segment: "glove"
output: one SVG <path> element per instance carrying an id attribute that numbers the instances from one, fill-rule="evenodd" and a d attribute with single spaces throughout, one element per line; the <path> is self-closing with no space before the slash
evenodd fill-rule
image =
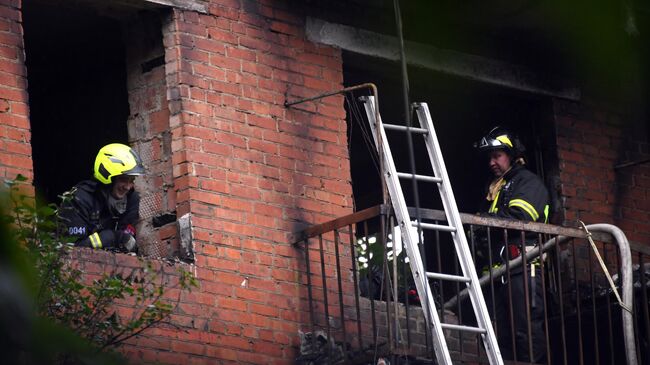
<path id="1" fill-rule="evenodd" d="M 118 231 L 115 233 L 116 237 L 116 246 L 124 248 L 127 252 L 131 252 L 135 251 L 137 245 L 134 237 L 127 231 Z"/>
<path id="2" fill-rule="evenodd" d="M 123 243 L 123 247 L 129 252 L 134 252 L 136 248 L 136 241 L 134 237 L 130 235 L 128 235 L 128 239 Z"/>
<path id="3" fill-rule="evenodd" d="M 116 237 L 116 241 L 117 245 L 122 247 L 128 252 L 133 252 L 136 250 L 137 244 L 135 237 L 134 238 L 135 233 L 135 229 L 131 225 L 127 225 L 125 229 L 121 231 L 118 231 L 115 233 Z"/>

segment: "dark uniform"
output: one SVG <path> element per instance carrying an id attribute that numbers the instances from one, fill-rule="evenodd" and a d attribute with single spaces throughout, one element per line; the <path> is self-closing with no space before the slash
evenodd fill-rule
<path id="1" fill-rule="evenodd" d="M 495 283 L 495 310 L 500 348 L 504 359 L 514 359 L 510 321 L 510 315 L 508 311 L 510 298 L 513 310 L 515 347 L 518 361 L 540 362 L 544 360 L 546 351 L 546 344 L 543 325 L 544 313 L 541 277 L 542 273 L 536 259 L 532 265 L 528 265 L 527 275 L 531 317 L 530 321 L 533 349 L 533 359 L 529 357 L 528 324 L 524 285 L 524 269 L 520 267 L 511 271 L 510 281 L 506 283 L 501 282 Z M 487 205 L 483 211 L 494 217 L 544 223 L 548 221 L 549 194 L 540 178 L 516 162 L 511 169 L 503 175 L 502 186 L 492 202 L 486 201 Z M 508 235 L 508 245 L 504 244 L 502 231 L 494 235 L 492 239 L 493 264 L 503 264 L 506 258 L 513 259 L 526 249 L 522 246 L 522 239 L 518 234 Z M 526 245 L 535 245 L 536 236 L 525 238 Z M 492 301 L 488 299 L 488 305 L 492 306 Z"/>
<path id="2" fill-rule="evenodd" d="M 61 207 L 59 215 L 65 225 L 68 235 L 76 238 L 75 245 L 84 247 L 103 248 L 119 248 L 120 245 L 128 240 L 128 235 L 135 237 L 135 226 L 139 219 L 139 210 L 140 198 L 138 193 L 132 189 L 126 196 L 126 206 L 121 214 L 118 209 L 112 208 L 109 202 L 110 185 L 104 185 L 94 180 L 86 180 L 77 184 L 71 191 L 72 197 L 68 200 L 64 201 Z"/>

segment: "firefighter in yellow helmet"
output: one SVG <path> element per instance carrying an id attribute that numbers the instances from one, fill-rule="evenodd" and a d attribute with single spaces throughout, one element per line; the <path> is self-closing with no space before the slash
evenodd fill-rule
<path id="1" fill-rule="evenodd" d="M 547 223 L 549 208 L 549 193 L 541 179 L 525 167 L 524 155 L 525 147 L 515 135 L 500 127 L 495 127 L 474 145 L 486 158 L 487 166 L 493 174 L 493 179 L 488 186 L 481 213 L 493 217 L 543 223 Z M 543 326 L 544 306 L 541 277 L 542 273 L 537 259 L 529 263 L 525 271 L 520 267 L 511 271 L 508 283 L 502 280 L 495 284 L 494 307 L 490 312 L 495 314 L 500 348 L 504 359 L 538 363 L 544 363 L 546 355 L 546 343 Z M 508 242 L 504 242 L 503 230 L 493 230 L 491 237 L 492 262 L 488 264 L 493 267 L 503 265 L 505 261 L 515 259 L 528 249 L 532 248 L 536 241 L 536 234 L 526 238 L 524 243 L 519 232 L 510 232 Z M 479 250 L 488 251 L 486 236 L 479 234 Z M 532 348 L 529 348 L 529 332 L 531 336 Z M 530 310 L 530 324 L 527 318 Z M 492 304 L 492 300 L 487 300 L 488 304 Z M 483 252 L 484 258 L 489 256 Z M 529 301 L 525 300 L 527 293 Z M 514 329 L 514 339 L 511 337 Z"/>
<path id="2" fill-rule="evenodd" d="M 110 249 L 125 250 L 131 252 L 137 250 L 135 226 L 139 219 L 139 209 L 140 199 L 139 195 L 134 189 L 134 181 L 136 176 L 143 175 L 145 171 L 140 158 L 134 150 L 126 145 L 118 143 L 111 143 L 101 148 L 95 159 L 94 168 L 94 179 L 82 181 L 66 194 L 59 215 L 66 227 L 68 235 L 76 239 L 75 245 L 100 249 Z"/>

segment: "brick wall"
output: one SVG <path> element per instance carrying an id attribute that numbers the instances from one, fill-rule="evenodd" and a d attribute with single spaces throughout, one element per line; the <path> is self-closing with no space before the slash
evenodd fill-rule
<path id="1" fill-rule="evenodd" d="M 583 220 L 585 224 L 608 223 L 616 225 L 624 231 L 629 240 L 650 245 L 650 167 L 648 163 L 615 169 L 616 166 L 626 162 L 648 159 L 650 155 L 647 134 L 624 114 L 600 109 L 593 106 L 577 104 L 555 100 L 557 140 L 561 184 L 560 191 L 563 207 L 562 211 L 564 223 L 574 225 L 577 219 Z"/>
<path id="2" fill-rule="evenodd" d="M 209 14 L 174 10 L 164 35 L 173 185 L 177 215 L 191 214 L 196 273 L 201 287 L 184 300 L 174 320 L 181 328 L 177 331 L 161 329 L 135 340 L 128 352 L 130 357 L 169 363 L 182 362 L 205 363 L 293 363 L 298 330 L 306 320 L 298 309 L 306 290 L 300 285 L 303 268 L 299 252 L 289 244 L 290 234 L 306 226 L 350 213 L 352 208 L 349 168 L 347 155 L 345 113 L 340 96 L 291 110 L 282 106 L 286 99 L 314 95 L 342 87 L 340 51 L 312 44 L 305 40 L 303 32 L 304 18 L 283 3 L 269 2 L 212 1 Z"/>
<path id="3" fill-rule="evenodd" d="M 304 16 L 290 2 L 213 0 L 207 14 L 172 9 L 162 23 L 162 48 L 151 47 L 144 24 L 125 24 L 130 114 L 128 122 L 131 141 L 150 167 L 144 185 L 139 185 L 145 203 L 150 200 L 160 212 L 175 210 L 178 217 L 190 213 L 196 264 L 189 266 L 199 280 L 199 288 L 183 298 L 172 320 L 178 328 L 158 328 L 130 341 L 123 350 L 135 363 L 144 360 L 165 363 L 294 363 L 299 330 L 307 321 L 299 307 L 305 294 L 303 260 L 289 240 L 291 234 L 307 226 L 351 213 L 352 205 L 343 97 L 334 97 L 288 110 L 283 104 L 287 100 L 342 88 L 341 50 L 309 43 L 303 34 Z M 5 0 L 0 7 L 0 122 L 2 134 L 2 176 L 12 176 L 19 172 L 32 178 L 32 170 L 19 1 Z M 133 266 L 136 258 L 126 255 L 80 250 L 78 260 L 90 279 L 110 266 Z M 144 227 L 141 238 L 162 241 L 176 234 L 175 228 Z M 141 65 L 163 54 L 165 64 L 145 71 Z"/>
<path id="4" fill-rule="evenodd" d="M 30 144 L 31 136 L 28 117 L 26 71 L 24 64 L 24 49 L 22 33 L 21 14 L 19 10 L 20 0 L 5 0 L 0 3 L 0 177 L 12 179 L 21 174 L 33 180 L 33 166 L 31 158 L 32 153 Z"/>

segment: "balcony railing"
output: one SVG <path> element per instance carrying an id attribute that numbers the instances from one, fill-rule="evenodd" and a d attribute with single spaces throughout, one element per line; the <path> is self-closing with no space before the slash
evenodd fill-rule
<path id="1" fill-rule="evenodd" d="M 630 356 L 636 357 L 639 364 L 650 363 L 650 325 L 648 289 L 650 274 L 650 248 L 631 243 L 632 290 L 627 299 L 630 305 L 629 330 L 624 332 L 626 312 L 615 295 L 622 292 L 621 277 L 627 261 L 611 234 L 593 231 L 591 235 L 613 284 L 611 285 L 595 254 L 584 230 L 551 225 L 502 220 L 465 214 L 461 214 L 470 247 L 475 259 L 479 276 L 485 271 L 483 290 L 495 330 L 503 332 L 498 336 L 500 347 L 512 349 L 507 359 L 516 362 L 533 356 L 534 341 L 541 341 L 545 358 L 538 363 L 557 364 L 627 364 Z M 406 357 L 433 361 L 435 357 L 404 250 L 400 248 L 399 232 L 394 231 L 394 219 L 385 207 L 378 206 L 304 230 L 298 237 L 295 244 L 305 253 L 302 265 L 304 290 L 302 311 L 309 319 L 304 331 L 312 334 L 301 347 L 299 362 L 320 361 L 324 363 L 376 363 L 381 356 L 396 359 Z M 472 324 L 475 320 L 461 284 L 430 280 L 439 316 L 443 323 Z M 440 232 L 424 232 L 423 256 L 427 270 L 456 275 L 460 274 L 451 238 Z M 525 342 L 514 341 L 512 286 L 512 279 L 523 280 L 526 308 L 531 308 L 531 298 L 541 298 L 543 310 L 543 329 L 541 338 L 533 338 L 531 312 L 526 310 Z M 445 335 L 453 359 L 460 362 L 487 363 L 479 335 L 445 329 Z M 446 220 L 442 211 L 420 209 L 422 220 L 436 224 Z M 499 252 L 503 242 L 526 249 L 527 253 L 513 261 L 508 249 Z M 495 314 L 499 301 L 504 302 L 511 320 L 499 323 Z M 540 276 L 541 288 L 531 280 L 531 274 Z M 500 262 L 494 255 L 505 256 L 498 268 L 487 263 Z M 541 247 L 543 252 L 541 260 L 536 253 Z M 512 336 L 503 335 L 508 330 Z"/>

